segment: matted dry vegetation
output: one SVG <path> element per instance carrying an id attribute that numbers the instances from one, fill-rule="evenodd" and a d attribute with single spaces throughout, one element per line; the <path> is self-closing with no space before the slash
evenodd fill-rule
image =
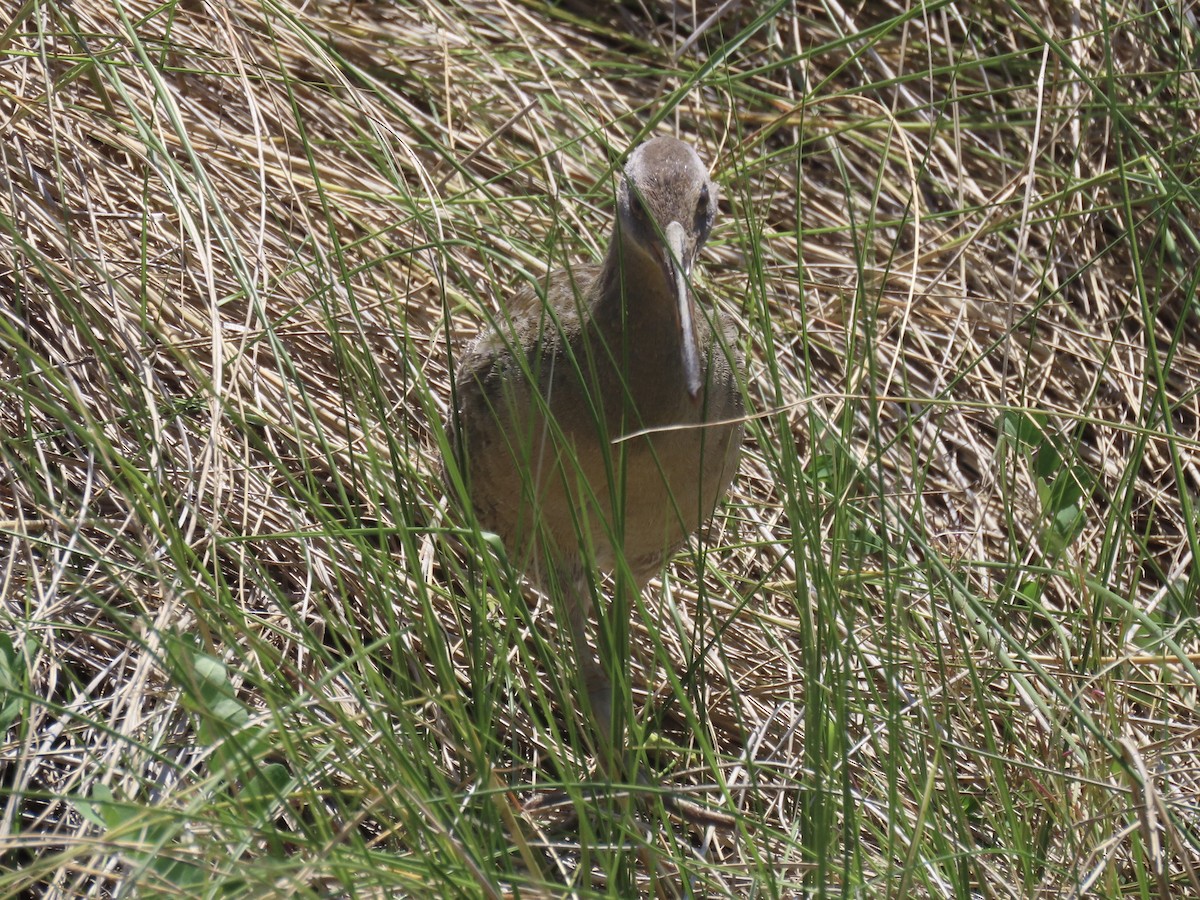
<path id="1" fill-rule="evenodd" d="M 592 18 L 585 5 L 133 2 L 27 3 L 0 33 L 0 616 L 0 891 L 51 896 L 169 893 L 480 894 L 637 889 L 727 895 L 1070 896 L 1200 892 L 1197 576 L 1198 312 L 1196 28 L 1190 10 L 1112 5 L 1104 18 L 1075 6 L 954 6 L 628 3 Z M 560 706 L 567 653 L 556 654 L 552 604 L 521 595 L 482 541 L 445 539 L 462 515 L 446 509 L 437 471 L 453 354 L 513 290 L 563 261 L 602 254 L 620 154 L 653 131 L 683 135 L 712 163 L 723 209 L 702 265 L 706 291 L 740 323 L 753 421 L 735 492 L 704 541 L 633 614 L 635 708 L 677 746 L 652 758 L 740 820 L 737 833 L 707 833 L 625 811 L 636 854 L 603 853 L 585 817 L 573 834 L 547 836 L 521 806 L 533 783 L 587 777 L 577 720 Z"/>

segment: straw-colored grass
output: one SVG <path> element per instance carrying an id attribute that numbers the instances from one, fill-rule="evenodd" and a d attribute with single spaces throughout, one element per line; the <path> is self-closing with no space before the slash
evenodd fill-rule
<path id="1" fill-rule="evenodd" d="M 1200 893 L 1198 547 L 1200 115 L 1195 12 L 1179 5 L 635 3 L 592 11 L 588 4 L 142 2 L 19 3 L 0 40 L 0 895 L 27 896 L 631 896 L 1187 896 Z M 711 527 L 642 598 L 618 595 L 605 634 L 629 632 L 630 744 L 675 788 L 737 817 L 736 831 L 704 831 L 666 816 L 653 791 L 602 784 L 550 598 L 535 596 L 446 496 L 438 476 L 454 354 L 520 288 L 555 266 L 603 254 L 622 153 L 658 132 L 678 133 L 709 161 L 724 198 L 697 280 L 740 329 L 751 418 L 739 479 Z M 525 807 L 546 788 L 564 788 L 579 820 L 557 822 Z"/>

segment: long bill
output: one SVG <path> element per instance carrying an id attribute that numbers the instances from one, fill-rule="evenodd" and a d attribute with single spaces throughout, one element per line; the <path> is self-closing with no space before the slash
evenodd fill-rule
<path id="1" fill-rule="evenodd" d="M 699 344 L 695 323 L 696 311 L 693 298 L 688 284 L 689 264 L 685 257 L 686 232 L 678 222 L 673 221 L 663 230 L 668 254 L 667 267 L 675 297 L 678 331 L 686 389 L 692 401 L 698 400 L 703 386 Z"/>

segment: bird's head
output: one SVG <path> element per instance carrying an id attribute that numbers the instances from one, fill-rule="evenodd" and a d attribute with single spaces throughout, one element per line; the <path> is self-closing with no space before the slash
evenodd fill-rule
<path id="1" fill-rule="evenodd" d="M 678 330 L 684 375 L 689 395 L 694 401 L 699 399 L 703 384 L 696 320 L 696 309 L 689 283 L 694 260 L 710 234 L 717 208 L 717 189 L 696 152 L 687 143 L 662 135 L 639 145 L 629 156 L 618 195 L 618 224 L 626 251 L 644 254 L 657 265 L 668 286 Z"/>

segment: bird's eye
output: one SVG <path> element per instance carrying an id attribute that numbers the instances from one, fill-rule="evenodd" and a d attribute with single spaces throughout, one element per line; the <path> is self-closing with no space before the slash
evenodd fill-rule
<path id="1" fill-rule="evenodd" d="M 698 229 L 706 229 L 711 223 L 710 197 L 709 188 L 706 186 L 702 188 L 696 207 L 695 214 L 695 224 Z"/>

